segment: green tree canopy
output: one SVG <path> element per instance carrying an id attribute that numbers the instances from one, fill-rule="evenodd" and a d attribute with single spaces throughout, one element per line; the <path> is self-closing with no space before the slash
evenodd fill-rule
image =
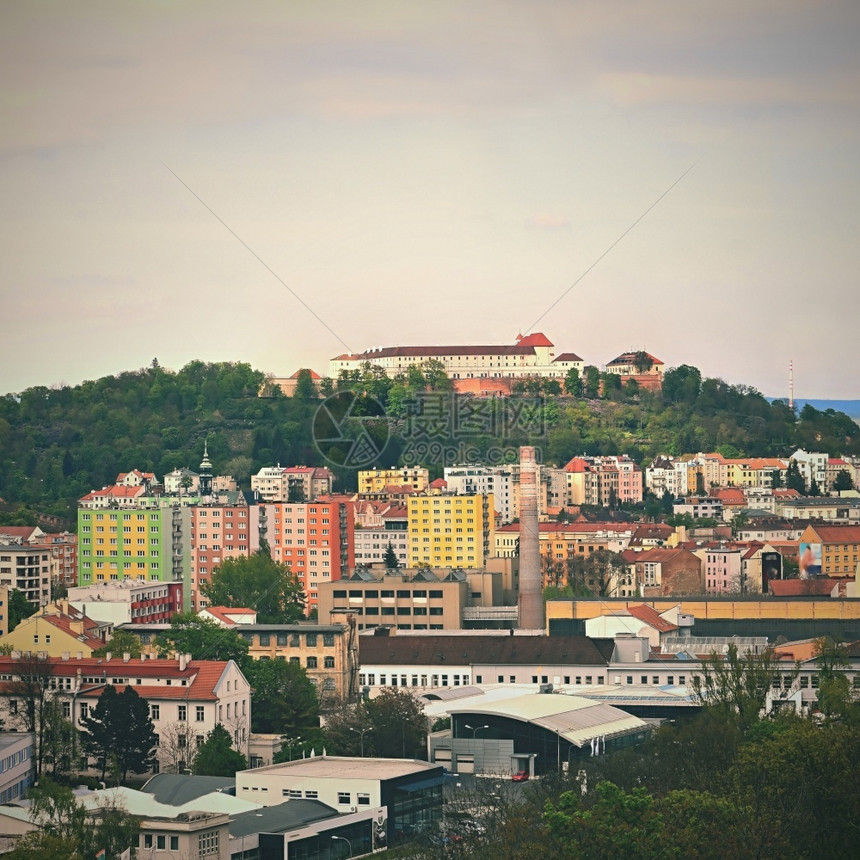
<path id="1" fill-rule="evenodd" d="M 227 558 L 215 569 L 210 582 L 202 584 L 201 590 L 211 606 L 252 607 L 256 609 L 260 623 L 291 623 L 304 617 L 305 597 L 301 583 L 290 571 L 287 565 L 276 562 L 265 552 L 260 551 L 248 557 Z"/>
<path id="2" fill-rule="evenodd" d="M 37 611 L 38 607 L 28 601 L 23 592 L 16 588 L 10 590 L 9 595 L 8 617 L 9 619 L 9 632 L 15 629 L 21 621 L 31 616 Z"/>
<path id="3" fill-rule="evenodd" d="M 230 736 L 226 729 L 219 723 L 213 728 L 199 748 L 192 764 L 192 772 L 197 775 L 233 777 L 237 771 L 247 768 L 247 762 L 244 755 L 232 748 L 232 744 Z"/>
<path id="4" fill-rule="evenodd" d="M 100 657 L 104 657 L 108 653 L 115 655 L 121 655 L 128 653 L 132 659 L 137 659 L 141 657 L 142 652 L 140 638 L 127 630 L 119 629 L 115 629 L 109 642 L 100 648 L 93 651 L 93 656 Z"/>
<path id="5" fill-rule="evenodd" d="M 161 655 L 188 654 L 195 660 L 216 660 L 221 661 L 234 660 L 242 669 L 248 664 L 248 642 L 233 629 L 223 627 L 211 619 L 199 616 L 194 612 L 174 614 L 170 629 L 159 634 L 153 642 Z"/>
<path id="6" fill-rule="evenodd" d="M 253 691 L 252 724 L 250 729 L 254 732 L 305 736 L 311 730 L 319 727 L 319 704 L 316 691 L 305 670 L 298 664 L 282 660 L 262 660 L 249 663 L 245 671 Z"/>
<path id="7" fill-rule="evenodd" d="M 144 772 L 152 766 L 158 741 L 150 715 L 148 702 L 140 697 L 132 686 L 127 686 L 119 694 L 113 685 L 107 685 L 103 691 L 96 706 L 90 714 L 82 719 L 81 739 L 85 749 L 101 762 L 103 780 L 110 760 L 115 759 L 119 773 L 124 781 L 129 770 L 137 773 Z"/>

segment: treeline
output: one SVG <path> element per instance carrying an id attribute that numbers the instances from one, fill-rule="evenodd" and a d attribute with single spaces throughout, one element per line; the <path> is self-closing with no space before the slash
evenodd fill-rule
<path id="1" fill-rule="evenodd" d="M 519 444 L 536 444 L 546 463 L 562 464 L 575 454 L 604 455 L 625 453 L 643 464 L 655 455 L 718 450 L 726 456 L 786 456 L 798 447 L 838 454 L 860 454 L 860 427 L 847 416 L 831 409 L 820 411 L 807 404 L 797 417 L 783 401 L 770 402 L 756 389 L 702 377 L 698 369 L 685 365 L 665 372 L 662 393 L 621 384 L 617 376 L 589 371 L 581 381 L 576 373 L 551 387 L 522 384 L 522 393 L 500 401 L 455 396 L 439 362 L 429 362 L 393 379 L 371 366 L 316 385 L 305 374 L 294 396 L 258 397 L 266 375 L 247 364 L 191 362 L 176 373 L 153 363 L 150 367 L 73 386 L 37 387 L 0 397 L 0 495 L 8 506 L 0 521 L 14 522 L 23 507 L 69 518 L 77 498 L 114 481 L 118 473 L 135 467 L 162 476 L 177 467 L 198 467 L 205 439 L 216 474 L 231 474 L 247 489 L 250 475 L 263 466 L 275 464 L 331 465 L 313 443 L 313 419 L 321 398 L 341 390 L 358 391 L 380 403 L 388 417 L 388 442 L 377 465 L 421 463 L 440 475 L 442 466 L 463 460 L 497 462 L 514 457 Z M 334 468 L 344 490 L 355 487 L 354 471 Z"/>

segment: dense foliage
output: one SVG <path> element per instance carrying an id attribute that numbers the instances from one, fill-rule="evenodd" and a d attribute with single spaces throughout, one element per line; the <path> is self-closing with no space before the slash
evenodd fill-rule
<path id="1" fill-rule="evenodd" d="M 192 764 L 192 771 L 195 775 L 208 776 L 234 777 L 237 771 L 245 769 L 248 765 L 244 755 L 233 748 L 230 734 L 219 722 L 208 735 L 199 748 Z"/>
<path id="2" fill-rule="evenodd" d="M 665 372 L 662 393 L 646 391 L 588 369 L 583 378 L 565 380 L 565 394 L 547 383 L 522 386 L 524 392 L 501 405 L 475 407 L 475 401 L 450 395 L 450 382 L 434 361 L 392 380 L 370 365 L 337 381 L 325 380 L 317 388 L 306 378 L 294 397 L 258 396 L 266 377 L 246 364 L 192 362 L 176 373 L 153 362 L 150 367 L 73 386 L 37 387 L 0 397 L 0 496 L 14 508 L 1 513 L 4 521 L 20 521 L 22 507 L 69 517 L 75 500 L 90 490 L 112 483 L 119 472 L 137 468 L 162 476 L 177 467 L 197 468 L 206 439 L 216 474 L 231 474 L 247 489 L 250 475 L 266 464 L 324 464 L 312 438 L 313 418 L 321 397 L 336 390 L 354 389 L 379 402 L 389 415 L 391 435 L 379 465 L 409 460 L 434 467 L 461 456 L 489 461 L 505 457 L 520 444 L 537 444 L 545 462 L 563 463 L 573 455 L 626 453 L 641 463 L 654 455 L 717 450 L 728 456 L 786 456 L 797 447 L 841 454 L 860 453 L 859 426 L 842 413 L 805 406 L 797 417 L 782 400 L 771 403 L 755 389 L 702 377 L 696 368 L 684 365 Z M 529 402 L 544 403 L 538 422 L 522 420 Z M 353 471 L 335 468 L 343 490 L 356 486 Z"/>

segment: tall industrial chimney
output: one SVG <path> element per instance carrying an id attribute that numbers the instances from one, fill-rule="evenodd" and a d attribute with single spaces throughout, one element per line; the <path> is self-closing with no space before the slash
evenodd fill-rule
<path id="1" fill-rule="evenodd" d="M 519 560 L 520 564 L 518 610 L 520 629 L 539 630 L 543 631 L 545 626 L 540 561 L 535 450 L 533 446 L 521 446 L 520 451 L 520 515 Z"/>

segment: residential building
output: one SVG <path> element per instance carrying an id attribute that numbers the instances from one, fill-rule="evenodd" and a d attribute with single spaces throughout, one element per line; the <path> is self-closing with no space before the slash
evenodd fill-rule
<path id="1" fill-rule="evenodd" d="M 100 581 L 92 585 L 69 588 L 67 602 L 90 618 L 115 625 L 169 622 L 173 615 L 183 610 L 182 582 L 159 582 L 136 579 L 134 580 Z"/>
<path id="2" fill-rule="evenodd" d="M 196 495 L 201 494 L 201 487 L 200 483 L 201 475 L 186 467 L 176 469 L 164 475 L 164 493 L 171 496 L 192 495 Z"/>
<path id="3" fill-rule="evenodd" d="M 673 503 L 673 515 L 677 516 L 688 515 L 695 519 L 710 518 L 718 520 L 723 520 L 723 504 L 721 499 L 710 496 L 691 496 Z"/>
<path id="4" fill-rule="evenodd" d="M 591 457 L 584 456 L 572 458 L 564 468 L 566 475 L 566 495 L 563 501 L 563 506 L 589 505 L 605 507 L 614 507 L 621 503 L 640 503 L 643 497 L 643 475 L 640 467 L 626 455 L 619 456 Z"/>
<path id="5" fill-rule="evenodd" d="M 607 549 L 613 552 L 619 552 L 628 547 L 639 527 L 634 523 L 596 522 L 576 521 L 572 522 L 539 522 L 539 545 L 543 561 L 563 561 L 578 555 L 588 555 L 600 549 Z M 495 535 L 495 555 L 504 558 L 512 558 L 518 555 L 520 523 L 512 523 L 497 528 Z"/>
<path id="6" fill-rule="evenodd" d="M 777 514 L 787 520 L 820 520 L 832 523 L 851 524 L 860 524 L 860 498 L 825 497 L 802 497 L 780 500 L 776 504 Z"/>
<path id="7" fill-rule="evenodd" d="M 8 804 L 26 798 L 28 788 L 33 785 L 35 776 L 33 762 L 35 750 L 34 734 L 27 732 L 14 732 L 2 731 L 0 735 L 0 804 Z"/>
<path id="8" fill-rule="evenodd" d="M 406 507 L 390 502 L 356 501 L 355 506 L 354 556 L 356 567 L 381 568 L 385 567 L 385 555 L 390 544 L 400 567 L 407 567 L 409 548 L 408 512 Z"/>
<path id="9" fill-rule="evenodd" d="M 820 575 L 830 577 L 854 577 L 860 562 L 860 525 L 827 525 L 809 524 L 800 537 L 800 575 Z M 811 565 L 806 563 L 807 556 L 814 559 Z"/>
<path id="10" fill-rule="evenodd" d="M 351 700 L 357 695 L 357 674 L 358 660 L 355 617 L 347 617 L 320 624 L 305 622 L 290 624 L 237 623 L 231 628 L 247 642 L 251 659 L 285 660 L 302 666 L 315 686 L 321 699 L 332 698 Z M 169 629 L 168 623 L 127 625 L 121 629 L 134 635 L 140 640 L 142 652 L 155 659 L 158 653 L 154 643 L 159 635 Z M 205 612 L 213 612 L 210 607 Z"/>
<path id="11" fill-rule="evenodd" d="M 584 363 L 580 357 L 572 353 L 563 353 L 556 358 L 554 344 L 542 333 L 534 333 L 526 336 L 518 336 L 514 345 L 479 346 L 422 346 L 384 347 L 357 354 L 341 354 L 330 361 L 330 376 L 337 379 L 343 371 L 360 370 L 365 363 L 383 368 L 388 376 L 393 377 L 429 360 L 440 361 L 448 377 L 454 380 L 478 378 L 505 377 L 509 378 L 540 377 L 563 379 L 571 368 L 582 374 Z"/>
<path id="12" fill-rule="evenodd" d="M 44 606 L 35 614 L 23 620 L 11 631 L 0 638 L 0 644 L 12 651 L 24 654 L 39 654 L 55 657 L 73 653 L 88 657 L 96 650 L 106 645 L 111 636 L 113 625 L 109 622 L 100 622 L 83 614 L 64 599 Z"/>
<path id="13" fill-rule="evenodd" d="M 249 684 L 234 661 L 193 661 L 186 654 L 177 659 L 132 659 L 124 655 L 109 658 L 75 657 L 65 653 L 58 657 L 51 657 L 44 663 L 51 690 L 61 700 L 64 716 L 78 724 L 96 705 L 103 690 L 108 683 L 121 690 L 130 685 L 148 704 L 159 742 L 157 753 L 159 769 L 180 772 L 188 766 L 198 745 L 220 722 L 232 736 L 234 748 L 247 755 L 251 702 Z M 29 665 L 23 657 L 0 655 L 0 706 L 6 726 L 23 727 L 23 713 L 19 683 L 22 670 L 27 671 Z"/>
<path id="14" fill-rule="evenodd" d="M 143 484 L 131 486 L 123 485 L 114 485 L 91 491 L 78 500 L 79 509 L 93 510 L 112 509 L 134 509 L 140 506 L 140 502 L 147 494 L 147 489 Z"/>
<path id="15" fill-rule="evenodd" d="M 403 467 L 398 468 L 359 470 L 357 475 L 359 495 L 369 495 L 382 493 L 388 485 L 408 485 L 418 492 L 422 492 L 427 489 L 429 482 L 429 469 L 422 467 Z"/>
<path id="16" fill-rule="evenodd" d="M 673 498 L 679 498 L 687 495 L 689 491 L 687 479 L 688 471 L 686 462 L 660 455 L 654 459 L 645 471 L 645 484 L 648 490 L 657 497 L 661 497 L 668 492 Z"/>
<path id="17" fill-rule="evenodd" d="M 851 458 L 829 458 L 827 462 L 825 484 L 824 491 L 829 492 L 832 490 L 835 481 L 840 472 L 844 472 L 848 475 L 854 489 L 860 489 L 860 485 L 858 485 L 858 470 Z"/>
<path id="18" fill-rule="evenodd" d="M 355 518 L 352 501 L 340 496 L 306 503 L 287 503 L 283 502 L 263 503 L 259 504 L 261 541 L 265 533 L 273 560 L 286 564 L 301 583 L 307 597 L 307 609 L 310 613 L 317 605 L 319 584 L 340 579 L 355 567 L 354 548 Z"/>
<path id="19" fill-rule="evenodd" d="M 639 596 L 645 597 L 701 594 L 704 590 L 701 560 L 686 548 L 653 547 L 648 549 L 636 550 L 626 550 L 623 557 L 628 564 Z"/>
<path id="20" fill-rule="evenodd" d="M 119 486 L 134 487 L 144 486 L 148 489 L 157 484 L 157 480 L 155 474 L 150 472 L 143 472 L 134 468 L 132 471 L 128 472 L 119 473 L 115 481 L 115 485 Z"/>
<path id="21" fill-rule="evenodd" d="M 410 541 L 409 558 L 409 568 L 415 568 L 428 566 L 432 568 L 450 567 L 481 568 L 492 553 L 494 538 L 495 519 L 493 497 L 485 495 L 464 496 L 438 495 L 428 496 L 409 497 L 408 504 L 408 517 Z"/>
<path id="22" fill-rule="evenodd" d="M 231 845 L 229 829 L 230 817 L 226 814 L 193 811 L 182 813 L 173 818 L 148 816 L 141 818 L 138 839 L 138 855 L 153 860 L 231 860 Z"/>
<path id="23" fill-rule="evenodd" d="M 738 546 L 714 545 L 708 545 L 691 551 L 701 560 L 705 594 L 718 594 L 741 593 L 742 589 L 742 567 L 743 551 Z"/>
<path id="24" fill-rule="evenodd" d="M 93 509 L 82 507 L 78 510 L 79 562 L 79 585 L 84 586 L 105 582 L 139 579 L 155 582 L 182 582 L 184 609 L 190 609 L 191 583 L 191 528 L 192 516 L 190 507 L 175 505 L 142 509 Z"/>
<path id="25" fill-rule="evenodd" d="M 803 449 L 799 449 L 790 456 L 789 460 L 796 463 L 799 472 L 805 483 L 807 490 L 811 489 L 813 480 L 818 487 L 820 492 L 824 492 L 827 486 L 827 475 L 829 454 L 821 452 L 808 452 Z"/>
<path id="26" fill-rule="evenodd" d="M 327 621 L 322 619 L 320 624 L 238 624 L 234 629 L 249 644 L 249 656 L 256 660 L 285 660 L 301 666 L 316 689 L 320 700 L 353 701 L 357 694 L 357 643 L 355 639 L 355 623 L 351 619 L 344 624 Z M 322 588 L 332 583 L 325 583 Z"/>
<path id="27" fill-rule="evenodd" d="M 51 577 L 52 555 L 49 549 L 42 547 L 35 547 L 16 538 L 0 538 L 0 585 L 19 590 L 29 602 L 37 606 L 46 604 L 51 598 Z"/>
<path id="28" fill-rule="evenodd" d="M 448 492 L 458 495 L 492 495 L 498 523 L 510 523 L 515 517 L 515 497 L 518 493 L 519 482 L 516 480 L 516 490 L 512 469 L 508 466 L 485 466 L 478 464 L 444 467 L 444 478 Z"/>
<path id="29" fill-rule="evenodd" d="M 503 594 L 503 574 L 484 570 L 436 569 L 409 569 L 395 572 L 375 575 L 359 569 L 347 579 L 321 585 L 319 591 L 319 619 L 324 622 L 350 614 L 355 615 L 359 630 L 388 625 L 403 630 L 427 630 L 462 629 L 467 608 L 501 606 Z"/>
<path id="30" fill-rule="evenodd" d="M 303 466 L 281 467 L 279 463 L 276 467 L 264 467 L 255 475 L 251 476 L 251 488 L 257 498 L 267 502 L 309 502 L 332 493 L 333 475 L 327 467 L 309 467 Z"/>
<path id="31" fill-rule="evenodd" d="M 680 603 L 660 613 L 648 604 L 638 604 L 615 609 L 585 621 L 585 635 L 592 639 L 616 638 L 625 635 L 647 638 L 651 650 L 660 650 L 662 644 L 669 636 L 678 636 L 682 630 L 688 631 L 693 626 L 694 618 L 681 612 Z"/>
<path id="32" fill-rule="evenodd" d="M 191 586 L 190 605 L 193 610 L 198 611 L 209 604 L 201 589 L 210 580 L 221 561 L 232 558 L 248 557 L 259 549 L 259 522 L 256 505 L 248 505 L 241 493 L 231 493 L 226 496 L 233 499 L 233 503 L 223 503 L 214 500 L 190 507 L 190 576 Z"/>

